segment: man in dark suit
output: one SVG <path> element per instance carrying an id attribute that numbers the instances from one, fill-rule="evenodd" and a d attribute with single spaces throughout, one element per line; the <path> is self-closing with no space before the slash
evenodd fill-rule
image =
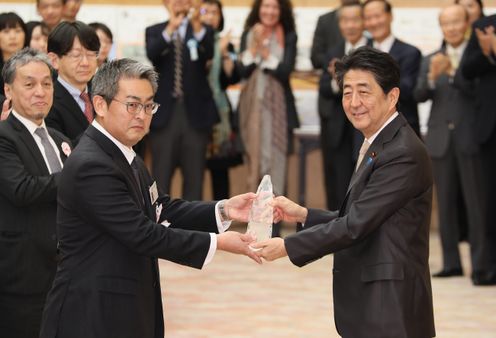
<path id="1" fill-rule="evenodd" d="M 100 43 L 94 29 L 79 21 L 73 22 L 61 22 L 50 35 L 48 41 L 48 54 L 58 75 L 54 85 L 54 104 L 46 119 L 47 125 L 58 130 L 69 137 L 75 144 L 94 118 L 93 108 L 89 96 L 89 84 L 97 68 L 97 59 Z"/>
<path id="2" fill-rule="evenodd" d="M 269 261 L 287 255 L 293 264 L 302 266 L 334 252 L 333 278 L 335 321 L 338 333 L 344 337 L 423 338 L 435 336 L 430 277 L 428 261 L 429 251 L 429 230 L 432 196 L 432 178 L 430 161 L 425 147 L 396 107 L 400 94 L 400 75 L 398 65 L 390 55 L 369 47 L 361 47 L 336 64 L 338 82 L 343 89 L 343 106 L 347 116 L 356 128 L 362 132 L 365 138 L 355 173 L 352 178 L 342 208 L 336 211 L 306 209 L 283 197 L 277 197 L 274 202 L 276 219 L 303 223 L 303 230 L 284 239 L 278 238 L 255 244 L 255 248 L 263 248 L 257 253 Z"/>
<path id="3" fill-rule="evenodd" d="M 486 284 L 496 284 L 496 217 L 492 208 L 496 205 L 496 112 L 494 101 L 494 96 L 496 85 L 496 15 L 482 18 L 474 23 L 472 35 L 470 39 L 461 65 L 463 74 L 470 79 L 477 79 L 478 84 L 476 92 L 476 119 L 475 124 L 477 140 L 480 145 L 485 184 L 485 192 L 487 200 L 486 225 L 490 258 L 490 271 L 485 278 Z"/>
<path id="4" fill-rule="evenodd" d="M 398 63 L 400 68 L 401 80 L 400 85 L 401 95 L 399 105 L 399 111 L 403 114 L 414 131 L 420 136 L 420 132 L 417 103 L 413 97 L 413 93 L 418 76 L 422 57 L 421 52 L 417 48 L 398 39 L 393 36 L 391 29 L 393 18 L 391 4 L 386 0 L 366 0 L 363 6 L 365 27 L 371 35 L 373 40 L 371 46 L 382 51 L 390 54 Z"/>
<path id="5" fill-rule="evenodd" d="M 0 311 L 0 333 L 1 337 L 38 338 L 43 307 L 56 270 L 57 258 L 56 215 L 56 204 L 57 188 L 63 163 L 70 151 L 69 140 L 58 132 L 45 126 L 44 119 L 52 105 L 53 91 L 50 62 L 46 56 L 31 49 L 24 49 L 8 60 L 3 71 L 6 96 L 12 103 L 13 109 L 6 121 L 0 122 Z"/>
<path id="6" fill-rule="evenodd" d="M 66 164 L 61 178 L 58 198 L 59 208 L 57 219 L 61 258 L 52 288 L 47 298 L 40 338 L 106 338 L 110 337 L 129 338 L 158 338 L 164 336 L 160 281 L 157 258 L 166 259 L 179 264 L 201 268 L 211 260 L 217 249 L 247 255 L 258 261 L 258 257 L 247 247 L 252 237 L 235 232 L 223 232 L 230 224 L 230 219 L 246 221 L 255 194 L 251 193 L 218 202 L 189 202 L 182 200 L 171 200 L 168 195 L 160 195 L 140 158 L 136 156 L 132 148 L 148 131 L 152 116 L 159 106 L 153 100 L 157 86 L 158 74 L 150 67 L 128 58 L 103 64 L 95 76 L 93 82 L 93 101 L 97 117 L 86 131 Z"/>
<path id="7" fill-rule="evenodd" d="M 208 27 L 201 24 L 198 7 L 191 9 L 191 0 L 163 0 L 171 17 L 168 21 L 151 26 L 146 29 L 146 49 L 148 57 L 160 75 L 159 88 L 155 99 L 161 106 L 152 122 L 149 140 L 151 148 L 153 173 L 159 186 L 168 194 L 175 169 L 179 167 L 183 175 L 182 196 L 188 200 L 202 200 L 203 178 L 206 160 L 206 148 L 212 126 L 220 120 L 208 82 L 206 62 L 213 57 L 213 31 Z"/>
<path id="8" fill-rule="evenodd" d="M 337 61 L 354 49 L 366 45 L 367 41 L 363 34 L 363 22 L 361 5 L 359 1 L 353 2 L 349 1 L 339 9 L 338 15 L 340 31 L 345 40 L 338 43 L 328 54 L 326 62 L 327 66 L 322 73 L 319 86 L 319 96 L 327 102 L 326 111 L 320 111 L 321 123 L 321 132 L 320 139 L 323 159 L 327 206 L 328 210 L 334 210 L 339 208 L 344 198 L 354 168 L 353 151 L 354 133 L 357 132 L 346 117 L 342 105 L 342 94 L 335 77 L 334 66 Z"/>
<path id="9" fill-rule="evenodd" d="M 414 95 L 418 102 L 432 101 L 425 143 L 433 162 L 434 175 L 437 189 L 438 208 L 441 243 L 443 254 L 443 269 L 432 276 L 438 277 L 463 276 L 458 246 L 459 239 L 457 206 L 460 192 L 463 198 L 463 206 L 468 214 L 468 219 L 473 281 L 476 285 L 482 282 L 479 278 L 487 272 L 488 267 L 485 232 L 485 197 L 480 190 L 483 176 L 478 144 L 476 140 L 474 124 L 475 120 L 475 84 L 464 77 L 458 66 L 467 45 L 465 33 L 469 26 L 468 15 L 462 5 L 451 5 L 441 11 L 439 20 L 444 39 L 443 47 L 423 60 Z"/>

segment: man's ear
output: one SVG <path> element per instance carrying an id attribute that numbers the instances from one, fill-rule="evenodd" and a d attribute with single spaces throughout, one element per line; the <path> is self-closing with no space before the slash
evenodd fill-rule
<path id="1" fill-rule="evenodd" d="M 396 108 L 395 108 L 398 102 L 400 95 L 400 89 L 397 87 L 395 87 L 391 89 L 387 96 L 388 96 L 390 103 L 390 110 L 392 109 L 396 110 Z"/>
<path id="2" fill-rule="evenodd" d="M 98 95 L 94 95 L 92 98 L 92 102 L 96 115 L 100 117 L 104 117 L 106 114 L 108 110 L 108 105 L 106 101 L 103 97 Z"/>
<path id="3" fill-rule="evenodd" d="M 60 59 L 58 55 L 52 52 L 50 52 L 47 54 L 49 58 L 53 68 L 56 68 L 54 69 L 59 70 L 59 63 Z"/>

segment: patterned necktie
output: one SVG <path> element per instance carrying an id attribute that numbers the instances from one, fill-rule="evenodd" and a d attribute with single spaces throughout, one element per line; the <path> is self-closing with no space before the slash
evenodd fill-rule
<path id="1" fill-rule="evenodd" d="M 51 174 L 56 173 L 61 171 L 62 167 L 58 158 L 57 154 L 53 148 L 52 144 L 49 142 L 48 135 L 46 129 L 40 127 L 35 130 L 35 134 L 39 136 L 41 140 L 42 145 L 44 149 L 45 155 L 48 162 L 49 167 Z"/>
<path id="2" fill-rule="evenodd" d="M 174 79 L 174 83 L 173 96 L 176 98 L 181 98 L 183 95 L 182 78 L 183 62 L 182 64 L 183 44 L 179 32 L 177 32 L 174 40 L 175 58 Z"/>
<path id="3" fill-rule="evenodd" d="M 82 93 L 81 91 L 80 98 L 84 101 L 85 105 L 84 114 L 86 118 L 91 125 L 92 122 L 94 117 L 92 104 L 90 99 L 88 93 L 83 91 Z"/>
<path id="4" fill-rule="evenodd" d="M 359 151 L 359 155 L 356 166 L 355 171 L 355 173 L 358 169 L 362 161 L 370 146 L 370 143 L 366 140 L 365 139 Z"/>

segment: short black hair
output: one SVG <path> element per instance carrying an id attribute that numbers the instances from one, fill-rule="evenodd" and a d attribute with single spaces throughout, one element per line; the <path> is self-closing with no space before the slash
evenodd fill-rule
<path id="1" fill-rule="evenodd" d="M 19 15 L 14 12 L 6 12 L 4 13 L 0 13 L 0 30 L 3 30 L 9 28 L 15 28 L 19 25 L 23 30 L 26 35 L 27 31 L 25 22 L 23 20 Z"/>
<path id="2" fill-rule="evenodd" d="M 366 0 L 363 4 L 363 8 L 365 8 L 369 3 L 376 2 L 380 2 L 384 4 L 384 8 L 386 13 L 392 13 L 392 6 L 390 2 L 386 0 Z"/>
<path id="3" fill-rule="evenodd" d="M 89 26 L 95 30 L 95 31 L 100 30 L 113 42 L 113 35 L 109 27 L 106 25 L 100 22 L 93 22 L 88 24 L 88 26 Z"/>
<path id="4" fill-rule="evenodd" d="M 360 70 L 370 72 L 374 77 L 376 81 L 382 89 L 384 94 L 388 94 L 393 88 L 400 86 L 400 69 L 398 63 L 388 54 L 368 46 L 364 46 L 357 49 L 337 62 L 335 66 L 337 80 L 340 88 L 343 88 L 343 79 L 347 72 L 351 70 Z"/>
<path id="5" fill-rule="evenodd" d="M 221 32 L 224 28 L 224 21 L 223 6 L 220 0 L 203 0 L 202 3 L 205 4 L 210 4 L 215 5 L 218 7 L 220 15 L 219 26 L 217 29 L 218 32 Z"/>
<path id="6" fill-rule="evenodd" d="M 88 50 L 98 52 L 100 48 L 100 42 L 95 30 L 86 24 L 80 21 L 69 22 L 64 20 L 63 22 L 59 23 L 50 34 L 48 38 L 48 42 L 47 51 L 54 53 L 60 57 L 65 55 L 72 49 L 75 38 L 78 38 L 82 46 Z"/>

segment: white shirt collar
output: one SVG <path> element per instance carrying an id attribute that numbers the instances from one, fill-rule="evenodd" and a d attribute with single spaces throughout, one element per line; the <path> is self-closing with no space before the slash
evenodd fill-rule
<path id="1" fill-rule="evenodd" d="M 361 47 L 366 45 L 367 44 L 367 40 L 365 36 L 362 36 L 354 45 L 349 42 L 350 41 L 345 41 L 345 55 L 349 54 L 350 51 Z"/>
<path id="2" fill-rule="evenodd" d="M 24 117 L 18 113 L 16 111 L 12 110 L 12 114 L 27 128 L 31 135 L 34 135 L 36 129 L 41 127 L 45 129 L 46 129 L 46 126 L 44 120 L 42 121 L 41 125 L 38 125 L 32 121 Z"/>
<path id="3" fill-rule="evenodd" d="M 112 141 L 121 151 L 130 165 L 132 161 L 133 161 L 136 155 L 136 154 L 132 148 L 127 146 L 123 144 L 111 135 L 102 125 L 98 123 L 96 119 L 92 122 L 92 126 L 102 133 Z"/>
<path id="4" fill-rule="evenodd" d="M 456 48 L 449 44 L 446 44 L 446 53 L 449 55 L 453 55 L 454 53 L 452 52 L 456 52 L 456 56 L 457 54 L 460 59 L 463 54 L 468 43 L 465 39 L 465 41 L 457 47 Z"/>
<path id="5" fill-rule="evenodd" d="M 380 43 L 374 40 L 373 43 L 373 47 L 383 52 L 388 53 L 389 53 L 394 43 L 395 39 L 395 38 L 391 33 L 388 37 L 381 42 Z"/>
<path id="6" fill-rule="evenodd" d="M 369 138 L 368 139 L 366 138 L 369 144 L 372 144 L 382 130 L 390 123 L 400 114 L 396 111 L 395 113 L 390 116 L 388 120 L 384 123 L 380 129 Z"/>
<path id="7" fill-rule="evenodd" d="M 76 100 L 80 99 L 81 91 L 70 84 L 66 81 L 59 75 L 57 79 L 61 84 L 75 99 Z M 84 90 L 87 91 L 87 89 Z"/>

